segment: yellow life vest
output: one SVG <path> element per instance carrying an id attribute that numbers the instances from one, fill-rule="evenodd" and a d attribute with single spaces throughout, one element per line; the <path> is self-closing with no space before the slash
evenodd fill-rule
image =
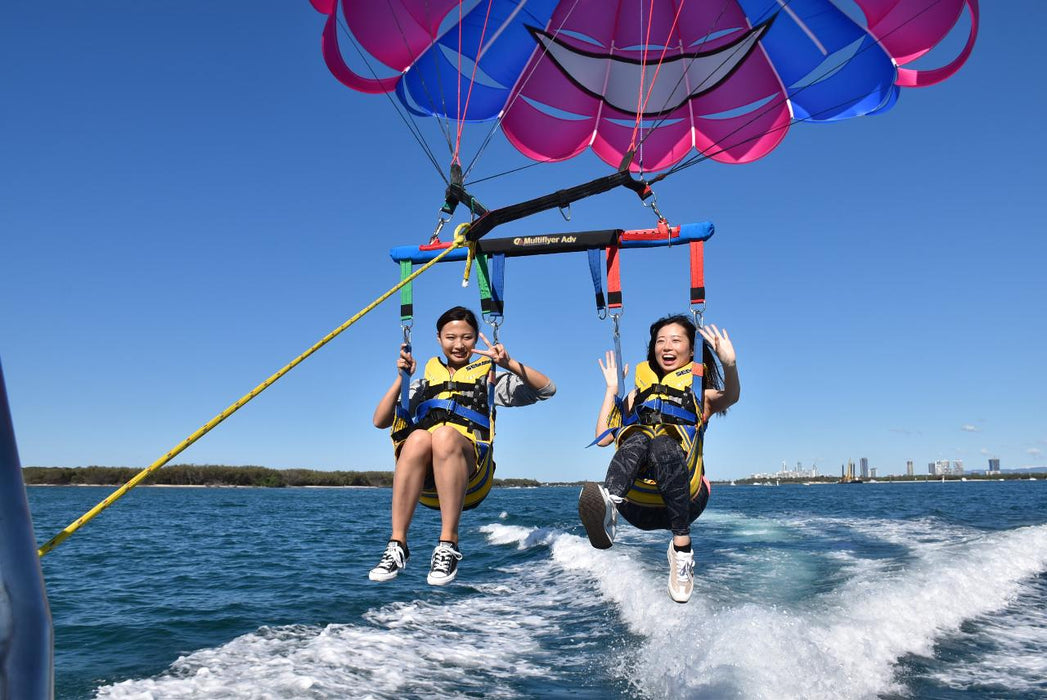
<path id="1" fill-rule="evenodd" d="M 495 411 L 493 392 L 494 384 L 489 381 L 493 366 L 491 359 L 486 357 L 453 371 L 439 357 L 432 357 L 426 364 L 424 374 L 425 386 L 421 399 L 410 418 L 398 416 L 394 421 L 392 432 L 394 451 L 397 455 L 408 434 L 417 428 L 432 432 L 440 426 L 448 425 L 470 440 L 474 444 L 475 467 L 467 486 L 463 510 L 475 507 L 486 497 L 492 485 L 494 472 L 493 445 Z M 432 479 L 427 477 L 419 502 L 425 506 L 439 510 L 438 494 Z"/>
<path id="2" fill-rule="evenodd" d="M 692 362 L 659 378 L 647 361 L 638 364 L 635 371 L 636 392 L 630 414 L 626 417 L 612 416 L 621 426 L 616 433 L 616 444 L 620 445 L 625 438 L 636 432 L 642 432 L 653 438 L 660 435 L 668 435 L 678 442 L 686 455 L 686 467 L 688 471 L 691 499 L 697 498 L 704 474 L 702 454 L 704 427 L 703 415 L 704 397 L 695 396 L 696 375 L 701 376 L 703 366 Z M 636 479 L 625 499 L 639 506 L 664 507 L 664 501 L 655 481 L 641 477 Z"/>

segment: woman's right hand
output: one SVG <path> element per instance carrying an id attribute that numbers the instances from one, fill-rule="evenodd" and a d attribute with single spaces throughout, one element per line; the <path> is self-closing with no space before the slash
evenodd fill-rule
<path id="1" fill-rule="evenodd" d="M 397 367 L 398 371 L 405 371 L 412 376 L 416 368 L 416 363 L 412 355 L 407 349 L 407 344 L 401 344 L 400 353 L 397 362 Z"/>
<path id="2" fill-rule="evenodd" d="M 616 393 L 619 387 L 619 377 L 617 369 L 615 354 L 612 350 L 605 353 L 606 363 L 598 358 L 598 363 L 604 376 L 607 388 Z M 628 374 L 629 366 L 625 363 L 623 374 Z"/>

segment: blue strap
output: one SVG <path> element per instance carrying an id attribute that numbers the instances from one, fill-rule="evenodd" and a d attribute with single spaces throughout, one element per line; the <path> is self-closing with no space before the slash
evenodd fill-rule
<path id="1" fill-rule="evenodd" d="M 613 335 L 613 339 L 615 359 L 617 365 L 618 383 L 618 388 L 616 397 L 620 406 L 624 403 L 625 389 L 625 370 L 623 357 L 621 347 L 620 335 L 617 331 L 617 314 L 613 318 L 615 325 L 615 332 Z"/>
<path id="2" fill-rule="evenodd" d="M 401 380 L 400 399 L 398 407 L 398 414 L 406 420 L 409 425 L 413 425 L 413 421 L 410 416 L 409 404 L 410 400 L 410 375 L 406 369 L 400 369 L 400 376 Z M 406 342 L 404 348 L 407 353 L 411 353 L 411 344 Z"/>
<path id="3" fill-rule="evenodd" d="M 615 401 L 622 422 L 620 426 L 616 428 L 609 428 L 599 435 L 590 443 L 586 446 L 587 448 L 597 444 L 609 435 L 616 435 L 619 431 L 636 422 L 637 418 L 635 413 L 625 416 L 622 411 L 623 407 L 623 400 L 621 396 L 616 396 Z"/>
<path id="4" fill-rule="evenodd" d="M 428 413 L 430 411 L 434 409 L 442 409 L 461 417 L 476 425 L 482 429 L 489 430 L 490 426 L 489 416 L 480 413 L 462 406 L 453 400 L 443 399 L 431 399 L 421 403 L 416 410 L 415 419 L 416 422 L 421 422 Z"/>
<path id="5" fill-rule="evenodd" d="M 505 254 L 494 254 L 489 257 L 490 266 L 491 302 L 491 315 L 500 319 L 504 314 L 504 284 Z"/>
<path id="6" fill-rule="evenodd" d="M 594 288 L 598 317 L 602 319 L 606 317 L 607 311 L 606 302 L 603 287 L 602 273 L 603 263 L 603 249 L 590 249 L 587 252 L 589 266 Z"/>
<path id="7" fill-rule="evenodd" d="M 681 419 L 689 423 L 697 424 L 697 417 L 693 412 L 687 411 L 675 405 L 656 398 L 643 403 L 637 408 L 648 408 L 662 415 L 670 416 Z"/>
<path id="8" fill-rule="evenodd" d="M 704 430 L 704 380 L 704 370 L 701 375 L 692 373 L 692 392 L 694 396 L 696 408 L 700 414 L 701 423 Z"/>

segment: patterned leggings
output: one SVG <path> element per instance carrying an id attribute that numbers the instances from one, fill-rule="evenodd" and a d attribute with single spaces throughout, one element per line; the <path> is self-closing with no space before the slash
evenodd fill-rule
<path id="1" fill-rule="evenodd" d="M 704 479 L 698 497 L 691 499 L 685 452 L 679 444 L 669 436 L 661 435 L 653 438 L 641 432 L 634 432 L 621 443 L 608 468 L 604 484 L 612 496 L 624 497 L 638 477 L 656 480 L 666 508 L 638 506 L 625 500 L 617 504 L 618 511 L 629 523 L 642 530 L 670 530 L 675 535 L 686 536 L 690 535 L 690 524 L 700 516 L 708 501 L 708 490 Z"/>

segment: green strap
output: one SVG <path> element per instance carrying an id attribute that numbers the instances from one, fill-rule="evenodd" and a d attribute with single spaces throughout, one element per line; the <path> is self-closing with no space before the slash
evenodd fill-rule
<path id="1" fill-rule="evenodd" d="M 488 259 L 486 255 L 478 252 L 474 259 L 474 268 L 476 272 L 481 304 L 481 308 L 482 314 L 486 320 L 492 310 L 490 275 L 488 265 Z"/>
<path id="2" fill-rule="evenodd" d="M 401 322 L 407 322 L 413 320 L 413 282 L 409 282 L 400 289 L 401 315 Z M 412 274 L 413 270 L 413 263 L 409 260 L 402 260 L 400 263 L 400 278 L 402 282 Z"/>

